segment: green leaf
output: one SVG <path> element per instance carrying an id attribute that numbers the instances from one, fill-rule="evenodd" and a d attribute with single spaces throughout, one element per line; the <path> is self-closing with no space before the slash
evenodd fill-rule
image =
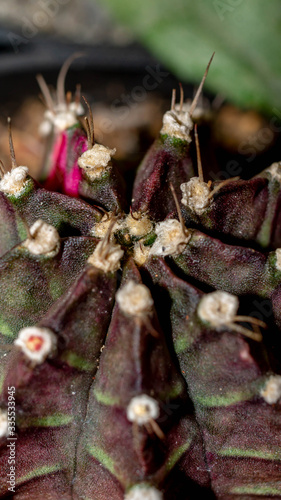
<path id="1" fill-rule="evenodd" d="M 219 93 L 238 104 L 247 107 L 256 107 L 273 114 L 276 107 L 280 107 L 281 67 L 281 60 L 279 51 L 281 39 L 281 12 L 279 0 L 266 1 L 262 0 L 189 0 L 133 0 L 103 0 L 102 4 L 108 6 L 120 22 L 128 27 L 178 79 L 199 83 L 213 51 L 216 52 L 206 83 L 206 88 L 215 93 Z"/>

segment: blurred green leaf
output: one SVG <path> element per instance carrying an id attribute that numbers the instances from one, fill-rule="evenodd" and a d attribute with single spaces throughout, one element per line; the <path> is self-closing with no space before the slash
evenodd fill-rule
<path id="1" fill-rule="evenodd" d="M 281 44 L 281 0 L 187 0 L 103 0 L 101 5 L 106 5 L 119 21 L 130 29 L 179 80 L 199 82 L 212 52 L 216 52 L 205 86 L 214 93 L 221 93 L 227 98 L 242 106 L 259 108 L 271 113 L 274 107 L 280 108 L 281 70 L 280 48 Z"/>

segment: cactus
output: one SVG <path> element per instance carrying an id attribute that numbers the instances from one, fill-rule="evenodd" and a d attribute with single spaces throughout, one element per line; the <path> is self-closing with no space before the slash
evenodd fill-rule
<path id="1" fill-rule="evenodd" d="M 281 385 L 280 362 L 281 294 L 280 205 L 281 163 L 276 163 L 251 180 L 230 179 L 226 182 L 204 182 L 197 129 L 194 125 L 193 114 L 207 71 L 192 105 L 184 103 L 183 92 L 178 106 L 173 95 L 171 110 L 164 115 L 162 129 L 136 172 L 130 211 L 127 206 L 122 179 L 111 159 L 115 151 L 95 143 L 92 113 L 82 121 L 80 102 L 64 96 L 63 79 L 70 59 L 60 74 L 56 102 L 41 76 L 39 82 L 48 106 L 42 130 L 50 134 L 48 159 L 41 185 L 29 176 L 27 167 L 17 165 L 10 130 L 11 172 L 1 166 L 0 197 L 1 251 L 0 266 L 0 394 L 0 498 L 78 500 L 191 500 L 195 498 L 232 500 L 281 498 Z M 198 165 L 193 164 L 189 146 L 196 140 Z"/>

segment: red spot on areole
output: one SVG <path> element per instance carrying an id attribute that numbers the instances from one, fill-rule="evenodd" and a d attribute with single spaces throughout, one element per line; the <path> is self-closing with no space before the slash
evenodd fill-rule
<path id="1" fill-rule="evenodd" d="M 29 350 L 34 352 L 35 351 L 40 351 L 44 342 L 43 338 L 41 336 L 31 335 L 26 342 L 26 344 Z"/>

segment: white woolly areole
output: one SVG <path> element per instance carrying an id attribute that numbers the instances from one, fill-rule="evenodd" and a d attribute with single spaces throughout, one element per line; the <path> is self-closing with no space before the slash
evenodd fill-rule
<path id="1" fill-rule="evenodd" d="M 147 423 L 151 420 L 154 420 L 158 418 L 160 413 L 159 406 L 158 402 L 145 394 L 138 396 L 132 398 L 127 408 L 127 417 L 130 422 L 135 422 L 139 425 L 143 425 Z"/>
<path id="2" fill-rule="evenodd" d="M 274 375 L 270 376 L 266 383 L 264 387 L 260 392 L 260 394 L 263 398 L 268 404 L 274 404 L 278 402 L 278 401 L 281 397 L 281 376 L 279 375 Z"/>
<path id="3" fill-rule="evenodd" d="M 276 179 L 280 184 L 281 182 L 281 162 L 274 162 L 270 167 L 266 169 L 266 172 L 270 173 L 273 179 Z"/>
<path id="4" fill-rule="evenodd" d="M 20 194 L 26 183 L 28 172 L 29 172 L 28 167 L 24 166 L 19 166 L 8 172 L 4 175 L 0 182 L 0 191 L 1 191 L 7 194 L 14 195 Z"/>
<path id="5" fill-rule="evenodd" d="M 43 220 L 39 219 L 31 226 L 30 231 L 31 237 L 27 238 L 23 243 L 23 244 L 31 253 L 36 255 L 47 254 L 51 252 L 57 252 L 59 248 L 60 238 L 56 228 L 51 225 L 44 222 Z"/>
<path id="6" fill-rule="evenodd" d="M 19 332 L 18 337 L 14 342 L 15 345 L 19 347 L 29 360 L 34 364 L 39 364 L 43 363 L 46 358 L 50 355 L 55 352 L 57 344 L 57 339 L 55 335 L 50 329 L 44 328 L 33 326 L 35 327 L 30 327 L 24 328 Z"/>
<path id="7" fill-rule="evenodd" d="M 150 250 L 150 255 L 160 255 L 158 256 L 175 255 L 181 253 L 186 245 L 190 239 L 191 235 L 187 233 L 183 232 L 182 225 L 178 220 L 174 219 L 169 219 L 164 221 L 160 222 L 156 225 L 155 230 L 157 237 Z"/>
<path id="8" fill-rule="evenodd" d="M 74 125 L 77 124 L 78 117 L 84 114 L 84 109 L 80 103 L 73 102 L 68 105 L 65 103 L 60 104 L 55 107 L 54 111 L 46 110 L 44 114 L 44 119 L 39 127 L 39 132 L 42 137 L 46 136 L 50 134 L 53 129 L 57 132 L 61 132 Z"/>
<path id="9" fill-rule="evenodd" d="M 281 270 L 281 248 L 277 248 L 275 252 L 276 256 L 276 267 L 280 272 Z"/>
<path id="10" fill-rule="evenodd" d="M 1 410 L 0 408 L 0 438 L 8 436 L 8 415 L 6 410 Z"/>
<path id="11" fill-rule="evenodd" d="M 210 324 L 215 327 L 223 325 L 232 322 L 234 317 L 236 316 L 239 305 L 239 301 L 237 297 L 227 292 L 221 291 L 216 291 L 205 295 L 201 300 L 198 306 L 197 313 L 201 320 Z"/>
<path id="12" fill-rule="evenodd" d="M 182 204 L 190 208 L 191 210 L 199 215 L 203 213 L 206 207 L 208 207 L 210 203 L 210 199 L 209 197 L 211 190 L 207 183 L 200 180 L 199 177 L 193 177 L 187 182 L 180 185 L 180 188 L 182 192 L 182 198 L 181 200 Z"/>
<path id="13" fill-rule="evenodd" d="M 150 314 L 152 310 L 154 303 L 149 290 L 145 285 L 136 283 L 132 280 L 129 280 L 116 294 L 116 299 L 119 306 L 122 311 L 127 314 L 133 316 L 140 316 Z"/>
<path id="14" fill-rule="evenodd" d="M 154 487 L 152 486 L 146 485 L 142 485 L 141 483 L 138 485 L 136 485 L 131 488 L 125 495 L 124 500 L 163 500 L 163 496 L 161 492 Z"/>
<path id="15" fill-rule="evenodd" d="M 193 127 L 193 122 L 188 110 L 183 106 L 182 111 L 180 111 L 179 105 L 175 105 L 175 110 L 170 110 L 165 113 L 163 117 L 163 124 L 162 128 L 160 132 L 163 135 L 168 134 L 166 135 L 184 140 L 190 143 L 192 139 L 190 133 Z"/>
<path id="16" fill-rule="evenodd" d="M 141 237 L 151 232 L 153 228 L 153 224 L 148 216 L 148 215 L 136 212 L 131 213 L 127 216 L 126 221 L 126 225 L 131 235 Z"/>
<path id="17" fill-rule="evenodd" d="M 108 231 L 110 225 L 112 221 L 113 213 L 114 212 L 108 212 L 108 214 L 105 214 L 99 222 L 95 224 L 91 230 L 91 235 L 95 236 L 93 237 L 103 238 L 105 237 Z M 118 219 L 116 222 L 113 226 L 111 234 L 111 239 L 114 239 L 114 233 L 117 231 L 122 229 L 124 225 L 124 221 Z"/>
<path id="18" fill-rule="evenodd" d="M 95 144 L 91 149 L 84 152 L 78 160 L 79 167 L 83 169 L 87 174 L 91 180 L 95 179 L 101 176 L 105 171 L 109 165 L 112 156 L 116 153 L 116 149 L 111 149 L 99 144 Z"/>
<path id="19" fill-rule="evenodd" d="M 112 242 L 104 242 L 104 240 L 99 242 L 92 255 L 89 257 L 87 262 L 90 264 L 106 273 L 109 272 L 113 272 L 117 271 L 120 267 L 120 261 L 125 253 L 121 248 L 121 246 Z"/>
<path id="20" fill-rule="evenodd" d="M 148 246 L 144 246 L 141 242 L 137 242 L 134 246 L 134 252 L 133 257 L 136 263 L 141 266 L 142 265 L 146 262 L 150 255 L 150 247 Z"/>

